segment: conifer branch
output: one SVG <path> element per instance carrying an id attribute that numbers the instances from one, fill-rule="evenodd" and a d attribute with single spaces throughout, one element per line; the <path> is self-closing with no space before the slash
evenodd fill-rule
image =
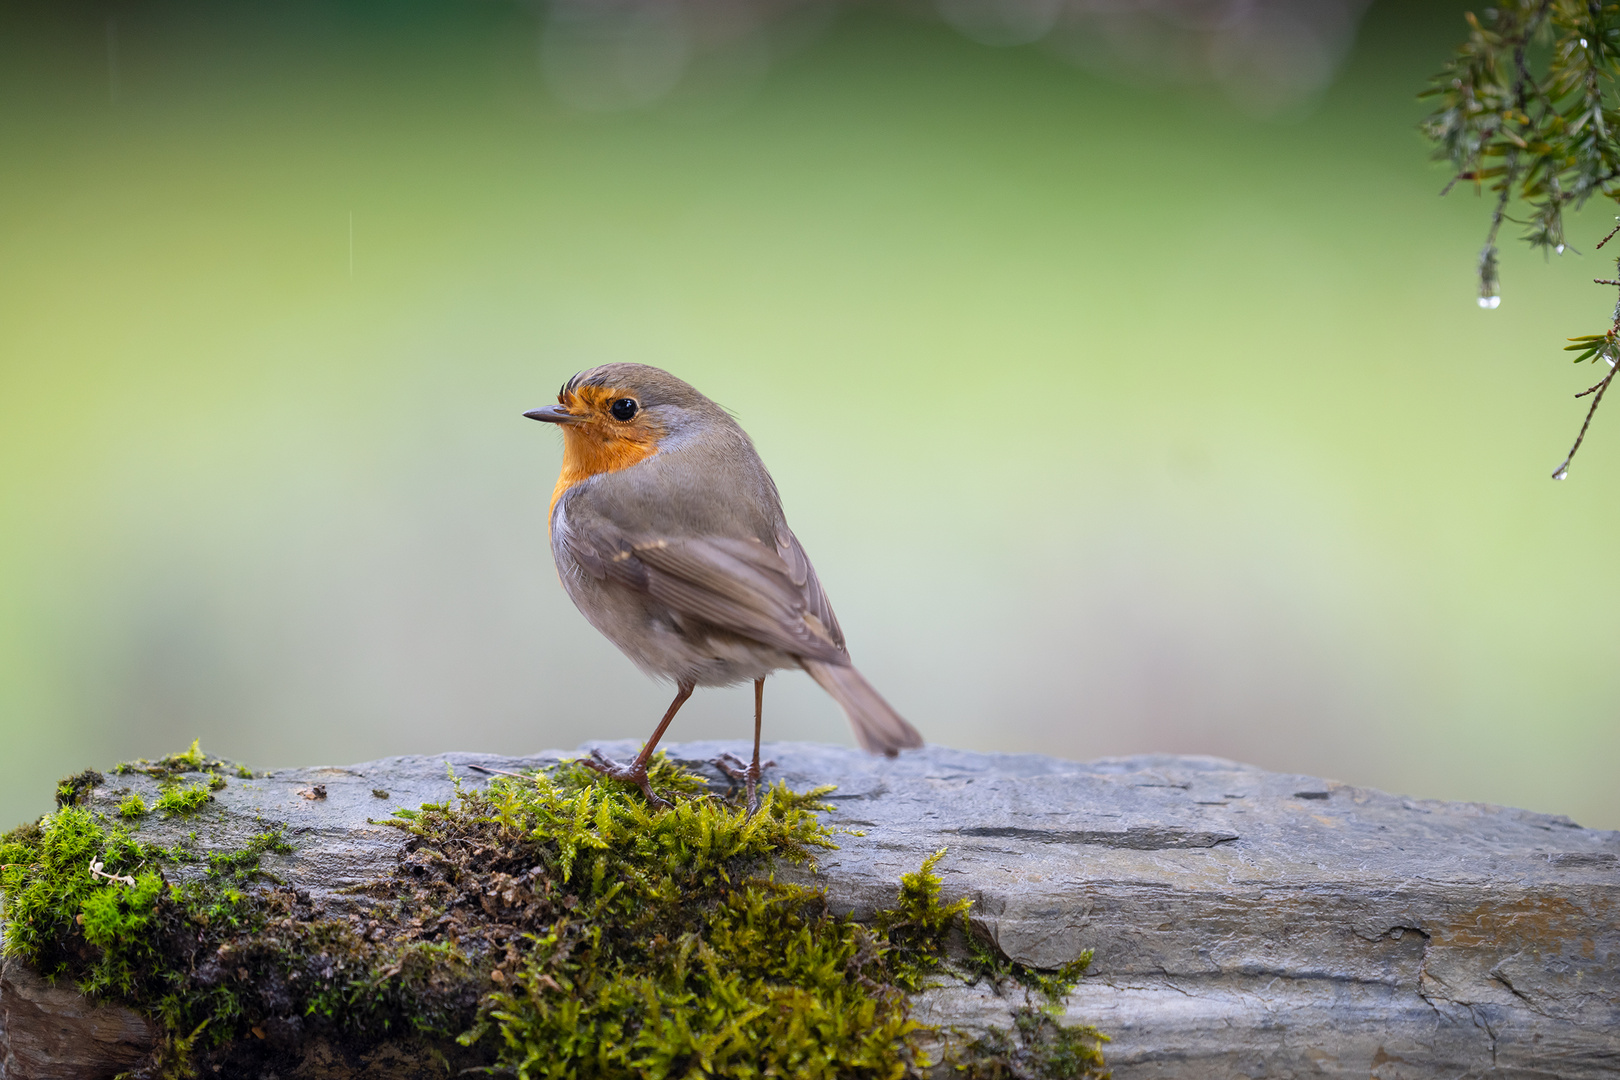
<path id="1" fill-rule="evenodd" d="M 1589 0 L 1503 0 L 1494 8 L 1466 15 L 1470 35 L 1422 96 L 1439 99 L 1422 130 L 1435 145 L 1435 157 L 1450 164 L 1453 174 L 1442 195 L 1464 180 L 1497 196 L 1477 265 L 1479 306 L 1494 309 L 1500 302 L 1496 240 L 1505 219 L 1524 226 L 1523 240 L 1532 247 L 1561 255 L 1566 249 L 1563 214 L 1597 196 L 1620 201 L 1620 111 L 1605 105 L 1620 81 L 1620 4 Z M 1576 397 L 1594 396 L 1569 455 L 1553 475 L 1564 479 L 1620 362 L 1620 304 L 1618 300 L 1605 333 L 1568 339 L 1576 361 L 1603 359 L 1611 368 L 1605 378 Z M 1620 231 L 1619 224 L 1596 244 L 1600 249 Z M 1620 271 L 1614 279 L 1596 279 L 1598 284 L 1620 287 Z M 1516 204 L 1528 214 L 1522 219 L 1510 216 Z"/>

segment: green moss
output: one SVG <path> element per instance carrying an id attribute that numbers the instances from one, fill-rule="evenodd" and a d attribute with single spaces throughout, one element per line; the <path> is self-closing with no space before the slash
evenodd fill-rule
<path id="1" fill-rule="evenodd" d="M 163 784 L 178 783 L 183 775 L 189 773 L 211 773 L 210 783 L 223 787 L 223 777 L 228 774 L 245 779 L 252 778 L 253 773 L 244 766 L 208 755 L 201 750 L 199 740 L 194 740 L 188 749 L 151 761 L 144 759 L 121 763 L 112 770 L 116 774 L 143 774 L 159 780 Z"/>
<path id="2" fill-rule="evenodd" d="M 21 843 L 14 838 L 25 830 L 15 830 L 0 847 L 0 889 L 5 899 L 6 954 L 25 957 L 45 975 L 54 976 L 65 970 L 78 934 L 74 922 L 85 900 L 103 885 L 90 871 L 92 861 L 110 862 L 118 873 L 127 852 L 123 833 L 111 838 L 95 814 L 81 807 L 68 806 L 47 817 Z"/>
<path id="3" fill-rule="evenodd" d="M 1092 950 L 1085 950 L 1074 960 L 1056 969 L 1044 970 L 1029 967 L 1005 957 L 991 943 L 974 934 L 964 915 L 963 926 L 967 945 L 965 961 L 957 964 L 958 974 L 967 982 L 985 979 L 994 983 L 1013 983 L 1044 998 L 1049 1009 L 1059 1006 L 1084 975 L 1093 959 Z"/>
<path id="4" fill-rule="evenodd" d="M 57 807 L 62 807 L 81 804 L 87 801 L 94 788 L 104 782 L 104 775 L 92 769 L 87 769 L 80 773 L 62 780 L 58 783 L 55 798 Z"/>
<path id="5" fill-rule="evenodd" d="M 194 739 L 189 748 L 185 751 L 178 754 L 171 755 L 164 761 L 187 771 L 200 771 L 205 768 L 208 760 L 200 748 L 200 740 Z"/>
<path id="6" fill-rule="evenodd" d="M 39 821 L 19 826 L 0 836 L 0 865 L 21 861 L 27 861 L 27 857 L 36 849 L 43 837 L 43 828 Z"/>
<path id="7" fill-rule="evenodd" d="M 77 920 L 85 943 L 99 952 L 98 961 L 77 980 L 86 993 L 130 995 L 143 972 L 159 959 L 152 922 L 158 918 L 166 890 L 163 876 L 155 871 L 140 871 L 133 886 L 103 880 L 82 899 Z"/>
<path id="8" fill-rule="evenodd" d="M 759 1076 L 901 1078 L 926 1066 L 919 1040 L 929 1032 L 909 1016 L 911 994 L 931 979 L 983 977 L 975 962 L 961 957 L 968 902 L 942 903 L 937 853 L 900 882 L 895 905 L 865 925 L 831 913 L 821 890 L 774 881 L 771 866 L 806 863 L 835 844 L 817 817 L 819 795 L 772 787 L 755 814 L 707 795 L 702 779 L 658 758 L 652 780 L 676 805 L 655 812 L 636 794 L 572 764 L 527 779 L 505 778 L 393 819 L 407 837 L 397 870 L 353 889 L 353 912 L 316 908 L 307 894 L 281 887 L 260 869 L 263 855 L 291 851 L 280 832 L 263 832 L 237 850 L 201 855 L 142 844 L 121 824 L 73 804 L 0 840 L 6 952 L 96 994 L 126 1002 L 158 1020 L 166 1037 L 148 1073 L 250 1075 L 285 1069 L 294 1050 L 316 1034 L 346 1054 L 403 1039 L 452 1070 L 491 1070 L 524 1078 Z M 1090 1028 L 1063 1028 L 1045 1013 L 994 1040 L 963 1049 L 952 1063 L 974 1077 L 1045 1076 L 1098 1042 Z M 206 783 L 166 789 L 156 807 L 206 801 Z M 196 753 L 168 758 L 196 773 Z"/>
<path id="9" fill-rule="evenodd" d="M 958 922 L 966 932 L 971 900 L 964 898 L 948 905 L 941 905 L 942 881 L 934 869 L 947 852 L 941 848 L 924 861 L 918 871 L 902 875 L 896 908 L 876 913 L 875 924 L 897 951 L 893 974 L 897 985 L 912 991 L 921 990 L 928 976 L 939 969 L 950 932 Z"/>
<path id="10" fill-rule="evenodd" d="M 1063 1026 L 1046 1010 L 1026 1005 L 1014 1011 L 1014 1029 L 993 1029 L 987 1036 L 972 1043 L 958 1057 L 955 1070 L 967 1080 L 1078 1080 L 1083 1077 L 1104 1080 L 1110 1076 L 1102 1052 L 1102 1044 L 1110 1040 L 1090 1025 Z"/>
<path id="11" fill-rule="evenodd" d="M 1058 1005 L 1075 987 L 1088 969 L 1093 957 L 1092 950 L 1085 950 L 1077 959 L 1052 972 L 1044 972 L 1017 964 L 1009 965 L 1014 978 L 1026 986 L 1039 992 L 1054 1005 Z"/>
<path id="12" fill-rule="evenodd" d="M 171 786 L 162 791 L 154 805 L 154 809 L 172 817 L 185 816 L 196 812 L 213 798 L 209 784 L 194 784 L 185 786 Z"/>
<path id="13" fill-rule="evenodd" d="M 993 958 L 981 945 L 974 952 L 974 965 L 982 974 L 988 970 L 996 980 L 1017 983 L 1040 997 L 1038 1005 L 1027 996 L 1024 1004 L 1014 1009 L 1012 1029 L 994 1027 L 982 1038 L 952 1052 L 953 1066 L 968 1080 L 1064 1080 L 1109 1077 L 1101 1047 L 1110 1039 L 1091 1025 L 1063 1025 L 1057 1022 L 1066 997 L 1074 989 L 1094 958 L 1088 949 L 1075 960 L 1054 971 L 1040 971 L 1017 963 Z"/>
<path id="14" fill-rule="evenodd" d="M 150 812 L 142 796 L 138 793 L 131 793 L 119 803 L 118 814 L 123 819 L 133 819 L 143 817 Z"/>
<path id="15" fill-rule="evenodd" d="M 523 863 L 547 868 L 547 895 L 528 949 L 503 966 L 467 1044 L 498 1033 L 496 1067 L 523 1077 L 715 1076 L 902 1077 L 916 1063 L 915 1024 L 907 1014 L 907 996 L 893 979 L 893 949 L 851 919 L 830 915 L 821 892 L 754 876 L 770 857 L 801 863 L 834 844 L 814 814 L 821 791 L 799 796 L 778 785 L 767 792 L 756 815 L 696 793 L 698 780 L 661 761 L 652 780 L 658 790 L 681 792 L 672 810 L 651 812 L 638 794 L 598 785 L 592 775 L 573 767 L 529 783 L 497 780 L 486 793 L 463 797 L 459 810 L 427 809 L 406 827 L 432 846 L 465 834 L 470 822 Z"/>

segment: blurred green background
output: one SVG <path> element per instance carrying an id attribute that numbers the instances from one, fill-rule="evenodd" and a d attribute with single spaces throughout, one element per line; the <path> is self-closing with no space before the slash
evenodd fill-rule
<path id="1" fill-rule="evenodd" d="M 1425 796 L 1510 803 L 1620 827 L 1616 578 L 1605 548 L 1620 527 L 1620 415 L 1601 416 L 1567 483 L 1548 479 L 1577 429 L 1592 370 L 1566 364 L 1560 339 L 1605 326 L 1613 295 L 1583 282 L 1608 270 L 1589 250 L 1610 219 L 1596 206 L 1570 225 L 1577 253 L 1550 262 L 1505 243 L 1502 308 L 1478 310 L 1472 274 L 1488 207 L 1427 161 L 1415 95 L 1462 35 L 1461 4 L 1381 3 L 1370 8 L 1331 86 L 1281 109 L 1143 72 L 1103 75 L 1040 47 L 990 48 L 915 10 L 876 5 L 798 20 L 773 63 L 714 64 L 647 107 L 591 112 L 547 80 L 536 6 L 445 1 L 389 5 L 207 4 L 3 8 L 0 21 L 0 817 L 7 825 L 46 810 L 58 775 L 189 743 L 266 768 L 458 749 L 516 753 L 647 734 L 669 697 L 584 624 L 555 581 L 544 519 L 560 453 L 556 433 L 520 418 L 576 369 L 613 359 L 665 365 L 734 410 L 759 444 L 868 676 L 934 743 L 1085 758 L 1156 750 L 1211 754 Z M 840 712 L 802 675 L 780 675 L 766 692 L 768 738 L 851 742 Z M 672 738 L 747 737 L 749 692 L 703 691 L 681 714 Z"/>

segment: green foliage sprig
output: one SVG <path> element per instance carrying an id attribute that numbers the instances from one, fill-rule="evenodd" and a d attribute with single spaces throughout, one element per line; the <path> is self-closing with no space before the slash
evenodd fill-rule
<path id="1" fill-rule="evenodd" d="M 1423 131 L 1436 145 L 1435 158 L 1448 162 L 1455 173 L 1446 190 L 1464 180 L 1497 196 L 1485 241 L 1478 260 L 1479 304 L 1494 309 L 1500 301 L 1496 239 L 1505 220 L 1524 226 L 1523 239 L 1534 248 L 1561 254 L 1566 250 L 1564 214 L 1599 196 L 1620 201 L 1620 112 L 1613 107 L 1615 82 L 1620 75 L 1620 5 L 1587 0 L 1503 0 L 1497 6 L 1467 15 L 1470 35 L 1423 96 L 1437 99 L 1436 109 L 1424 120 Z M 1593 398 L 1574 444 L 1552 477 L 1563 480 L 1620 362 L 1620 305 L 1617 301 L 1607 332 L 1570 339 L 1577 361 L 1603 359 L 1609 366 L 1602 380 L 1576 396 Z M 1615 279 L 1596 279 L 1598 284 L 1620 287 L 1620 272 Z M 1619 226 L 1596 244 L 1599 249 L 1620 230 Z M 1523 206 L 1527 216 L 1512 217 L 1514 205 Z"/>

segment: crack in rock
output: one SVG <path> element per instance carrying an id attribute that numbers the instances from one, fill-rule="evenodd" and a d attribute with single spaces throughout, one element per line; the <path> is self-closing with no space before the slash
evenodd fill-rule
<path id="1" fill-rule="evenodd" d="M 1010 826 L 978 826 L 952 830 L 955 834 L 967 837 L 1021 839 L 1043 844 L 1092 845 L 1119 849 L 1138 850 L 1206 849 L 1237 842 L 1240 838 L 1237 834 L 1205 831 L 1191 831 L 1151 826 L 1131 828 L 1121 831 L 1087 830 L 1056 830 Z"/>

